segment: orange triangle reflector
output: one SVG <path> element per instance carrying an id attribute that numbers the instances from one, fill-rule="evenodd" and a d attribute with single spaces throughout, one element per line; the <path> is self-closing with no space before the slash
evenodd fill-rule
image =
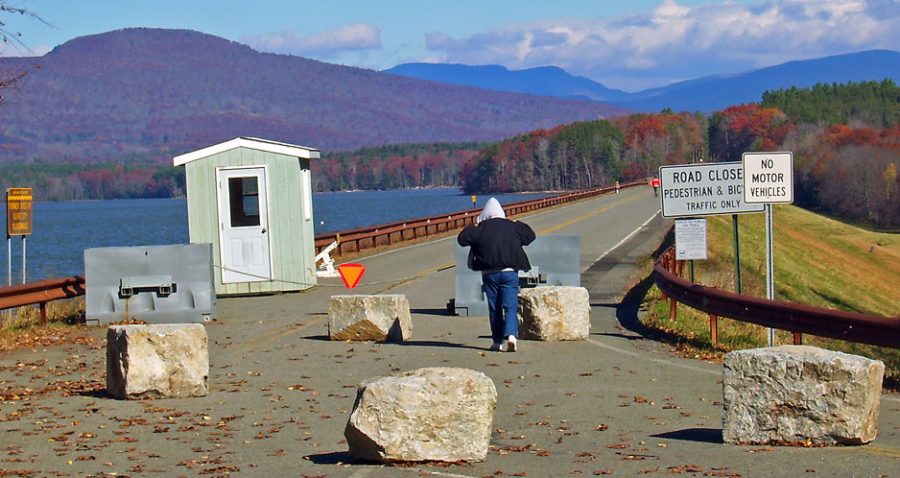
<path id="1" fill-rule="evenodd" d="M 355 288 L 365 271 L 364 265 L 356 263 L 346 263 L 338 266 L 338 270 L 344 283 L 347 288 Z"/>

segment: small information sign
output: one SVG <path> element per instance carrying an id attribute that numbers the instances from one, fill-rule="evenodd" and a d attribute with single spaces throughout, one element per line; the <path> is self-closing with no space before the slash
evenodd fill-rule
<path id="1" fill-rule="evenodd" d="M 659 168 L 659 176 L 661 180 L 662 198 L 662 217 L 692 217 L 709 215 L 760 212 L 764 211 L 764 205 L 748 204 L 743 199 L 743 168 L 741 162 L 725 162 L 664 166 Z"/>
<path id="2" fill-rule="evenodd" d="M 19 236 L 30 235 L 32 232 L 32 188 L 7 188 L 7 214 L 8 236 Z"/>
<path id="3" fill-rule="evenodd" d="M 744 174 L 744 199 L 746 203 L 756 204 L 793 203 L 793 161 L 791 152 L 746 152 L 742 155 Z"/>
<path id="4" fill-rule="evenodd" d="M 675 241 L 676 259 L 680 260 L 707 259 L 707 224 L 706 219 L 681 219 L 675 221 Z"/>

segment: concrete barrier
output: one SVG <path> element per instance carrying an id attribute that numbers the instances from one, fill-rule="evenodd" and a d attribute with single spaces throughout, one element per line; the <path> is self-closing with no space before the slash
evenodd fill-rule
<path id="1" fill-rule="evenodd" d="M 354 341 L 399 342 L 412 338 L 412 324 L 409 303 L 405 296 L 401 294 L 392 295 L 332 295 L 329 310 L 328 332 L 330 340 Z"/>
<path id="2" fill-rule="evenodd" d="M 121 399 L 166 398 L 203 396 L 208 394 L 209 359 L 208 354 L 208 336 L 202 324 L 155 324 L 151 325 L 122 325 L 110 327 L 107 332 L 107 391 L 110 396 Z"/>
<path id="3" fill-rule="evenodd" d="M 520 338 L 544 341 L 559 341 L 586 340 L 590 333 L 590 307 L 588 290 L 583 287 L 567 286 L 541 286 L 529 289 L 521 289 L 518 298 L 518 311 L 520 322 Z"/>
<path id="4" fill-rule="evenodd" d="M 358 459 L 383 462 L 412 461 L 479 462 L 486 458 L 491 435 L 491 426 L 497 401 L 497 392 L 493 382 L 481 372 L 460 368 L 435 367 L 415 370 L 398 376 L 373 378 L 361 383 L 345 432 L 351 455 Z"/>
<path id="5" fill-rule="evenodd" d="M 877 436 L 877 423 L 884 366 L 882 362 L 853 355 L 806 346 L 781 346 L 732 352 L 725 355 L 723 384 L 724 396 L 723 438 L 726 443 L 743 444 L 804 445 L 853 445 L 871 442 Z"/>

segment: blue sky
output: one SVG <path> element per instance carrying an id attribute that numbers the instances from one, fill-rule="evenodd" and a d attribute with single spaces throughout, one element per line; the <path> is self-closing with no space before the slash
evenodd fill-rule
<path id="1" fill-rule="evenodd" d="M 247 44 L 259 51 L 298 55 L 328 62 L 381 70 L 401 63 L 421 61 L 473 64 L 499 64 L 514 69 L 552 65 L 629 92 L 713 74 L 734 73 L 790 61 L 874 49 L 900 49 L 900 0 L 443 0 L 260 0 L 256 2 L 225 0 L 0 0 L 0 5 L 27 9 L 39 15 L 44 22 L 27 17 L 0 15 L 6 34 L 19 34 L 24 47 L 14 42 L 0 45 L 0 56 L 38 56 L 73 38 L 131 27 L 183 28 L 199 31 Z"/>

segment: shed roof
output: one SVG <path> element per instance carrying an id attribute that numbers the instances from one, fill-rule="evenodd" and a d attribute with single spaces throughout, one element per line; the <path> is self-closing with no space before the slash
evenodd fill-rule
<path id="1" fill-rule="evenodd" d="M 239 137 L 234 139 L 198 150 L 180 155 L 174 157 L 174 165 L 179 166 L 189 162 L 241 147 L 290 156 L 307 159 L 318 159 L 320 156 L 320 151 L 316 149 L 297 145 L 250 137 Z"/>

